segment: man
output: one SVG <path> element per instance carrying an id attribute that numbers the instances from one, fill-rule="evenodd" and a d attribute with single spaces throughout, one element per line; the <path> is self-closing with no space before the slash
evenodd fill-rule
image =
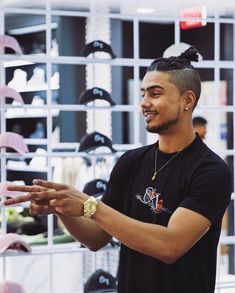
<path id="1" fill-rule="evenodd" d="M 192 122 L 192 114 L 200 95 L 200 78 L 190 61 L 197 61 L 197 50 L 191 47 L 178 57 L 160 58 L 152 61 L 143 80 L 141 107 L 146 123 L 148 131 L 160 134 L 157 143 L 126 152 L 117 162 L 111 174 L 107 189 L 102 200 L 98 202 L 93 198 L 66 185 L 39 180 L 34 180 L 34 186 L 14 187 L 9 189 L 30 192 L 27 195 L 5 201 L 5 205 L 31 200 L 31 214 L 43 214 L 56 213 L 73 236 L 79 241 L 92 250 L 97 250 L 106 245 L 113 235 L 121 242 L 120 261 L 118 277 L 118 293 L 170 293 L 174 292 L 207 293 L 214 293 L 216 269 L 216 251 L 220 233 L 221 219 L 230 200 L 232 180 L 231 171 L 221 158 L 211 151 L 194 132 Z"/>
<path id="2" fill-rule="evenodd" d="M 197 117 L 194 117 L 192 121 L 193 123 L 194 131 L 197 132 L 202 139 L 205 139 L 205 137 L 207 130 L 207 120 L 204 118 L 199 116 L 195 116 Z"/>

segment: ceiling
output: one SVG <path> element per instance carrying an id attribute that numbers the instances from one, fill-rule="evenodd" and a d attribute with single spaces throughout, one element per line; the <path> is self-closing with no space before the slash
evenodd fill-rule
<path id="1" fill-rule="evenodd" d="M 206 0 L 202 1 L 198 0 L 163 0 L 165 1 L 157 0 L 52 0 L 50 1 L 52 9 L 60 9 L 84 11 L 90 11 L 91 7 L 94 7 L 94 5 L 99 5 L 101 9 L 106 6 L 108 6 L 110 12 L 119 12 L 125 14 L 135 14 L 138 8 L 152 8 L 154 11 L 154 15 L 159 16 L 165 16 L 170 17 L 179 15 L 180 9 L 182 8 L 198 6 L 206 6 L 207 10 L 207 16 L 212 17 L 217 13 L 223 16 L 234 16 L 235 8 L 235 0 Z M 46 0 L 39 0 L 35 1 L 31 0 L 3 0 L 4 5 L 5 7 L 30 8 L 45 8 Z"/>

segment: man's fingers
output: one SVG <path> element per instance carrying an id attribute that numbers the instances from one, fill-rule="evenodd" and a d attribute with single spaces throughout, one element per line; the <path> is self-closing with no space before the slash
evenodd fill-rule
<path id="1" fill-rule="evenodd" d="M 33 182 L 34 185 L 38 185 L 44 187 L 48 189 L 53 189 L 57 191 L 61 190 L 66 188 L 66 185 L 58 183 L 56 183 L 44 180 L 38 179 L 34 179 Z"/>
<path id="2" fill-rule="evenodd" d="M 26 194 L 28 195 L 19 196 L 15 198 L 7 199 L 3 201 L 3 204 L 7 206 L 9 205 L 22 203 L 28 201 L 30 201 L 32 198 L 31 194 Z"/>
<path id="3" fill-rule="evenodd" d="M 14 185 L 9 185 L 7 188 L 8 191 L 14 191 L 29 192 L 39 192 L 45 189 L 42 189 L 42 187 L 38 186 L 30 186 Z"/>
<path id="4" fill-rule="evenodd" d="M 61 199 L 64 198 L 64 193 L 59 191 L 44 191 L 42 192 L 32 192 L 31 194 L 31 198 L 36 201 L 40 201 L 44 199 L 47 200 L 57 199 Z"/>
<path id="5" fill-rule="evenodd" d="M 31 203 L 29 211 L 30 215 L 34 216 L 37 215 L 46 215 L 50 214 L 54 212 L 54 209 L 51 207 L 47 205 L 38 205 L 34 203 Z"/>

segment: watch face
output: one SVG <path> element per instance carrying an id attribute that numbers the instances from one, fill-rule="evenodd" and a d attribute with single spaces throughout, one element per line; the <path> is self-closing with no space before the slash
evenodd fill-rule
<path id="1" fill-rule="evenodd" d="M 97 204 L 96 200 L 95 202 L 91 200 L 87 201 L 85 204 L 85 209 L 84 207 L 85 212 L 89 214 L 90 215 L 92 215 L 96 212 L 97 208 Z"/>
<path id="2" fill-rule="evenodd" d="M 89 206 L 89 208 L 91 212 L 95 212 L 97 208 L 95 203 L 91 202 Z"/>

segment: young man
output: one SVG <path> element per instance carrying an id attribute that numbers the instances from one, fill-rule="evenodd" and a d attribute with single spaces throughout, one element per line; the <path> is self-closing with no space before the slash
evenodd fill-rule
<path id="1" fill-rule="evenodd" d="M 195 116 L 197 117 L 194 117 L 192 121 L 195 133 L 196 131 L 202 139 L 205 139 L 206 134 L 207 130 L 207 120 L 204 118 L 199 116 Z"/>
<path id="2" fill-rule="evenodd" d="M 34 186 L 14 187 L 8 189 L 30 192 L 27 195 L 5 201 L 5 205 L 31 200 L 31 214 L 43 214 L 56 213 L 73 236 L 92 250 L 97 250 L 107 244 L 112 236 L 120 240 L 121 246 L 118 279 L 118 293 L 171 293 L 175 292 L 206 293 L 214 293 L 216 270 L 216 253 L 220 232 L 222 217 L 230 200 L 232 185 L 232 173 L 223 160 L 210 150 L 195 133 L 192 124 L 192 114 L 200 95 L 200 78 L 190 61 L 197 61 L 197 51 L 192 46 L 178 57 L 162 58 L 154 60 L 148 69 L 143 81 L 141 106 L 148 131 L 159 134 L 159 139 L 155 144 L 128 151 L 119 159 L 111 174 L 106 193 L 101 202 L 69 186 L 40 180 L 34 180 Z"/>

